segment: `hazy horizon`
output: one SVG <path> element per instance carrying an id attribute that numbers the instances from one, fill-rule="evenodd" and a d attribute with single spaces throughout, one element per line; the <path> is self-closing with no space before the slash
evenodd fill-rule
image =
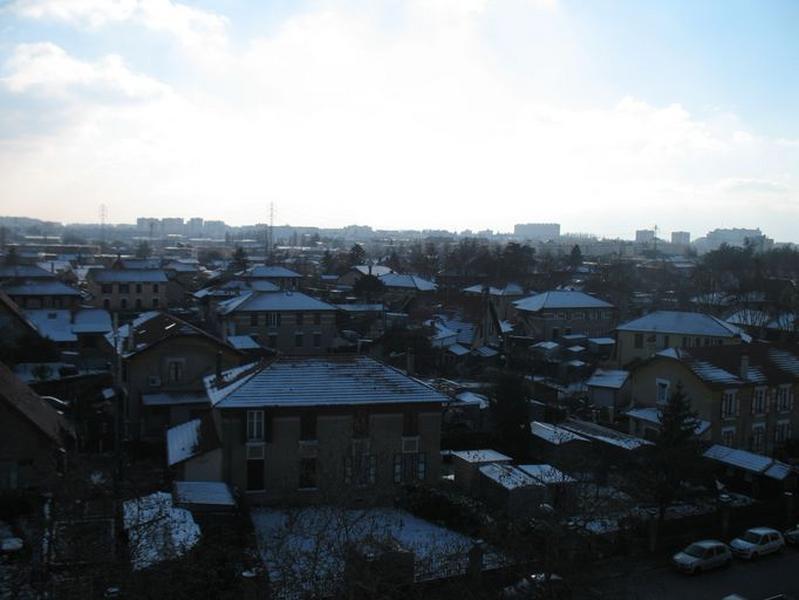
<path id="1" fill-rule="evenodd" d="M 381 229 L 512 230 L 515 223 L 560 222 L 564 231 L 631 239 L 636 229 L 659 227 L 662 237 L 675 230 L 690 231 L 694 239 L 719 226 L 757 228 L 778 241 L 799 241 L 794 224 L 799 220 L 799 81 L 797 77 L 799 4 L 787 0 L 756 4 L 741 2 L 590 2 L 539 0 L 282 1 L 259 7 L 240 0 L 181 2 L 169 0 L 13 0 L 0 7 L 0 213 L 64 222 L 99 222 L 99 204 L 108 206 L 108 222 L 131 223 L 138 217 L 199 216 L 238 225 L 269 221 L 269 202 L 276 203 L 275 222 L 331 228 L 358 223 Z"/>

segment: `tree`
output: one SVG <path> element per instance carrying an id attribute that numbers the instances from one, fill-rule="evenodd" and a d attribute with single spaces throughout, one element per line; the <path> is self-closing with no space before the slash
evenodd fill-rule
<path id="1" fill-rule="evenodd" d="M 525 384 L 522 378 L 516 375 L 508 373 L 502 373 L 497 379 L 493 392 L 493 400 L 491 404 L 491 409 L 496 427 L 498 439 L 497 443 L 500 448 L 518 460 L 526 457 L 530 440 L 529 414 Z"/>
<path id="2" fill-rule="evenodd" d="M 375 298 L 381 297 L 385 287 L 384 283 L 376 276 L 369 274 L 359 278 L 353 286 L 353 293 L 359 298 L 364 298 L 368 304 Z"/>
<path id="3" fill-rule="evenodd" d="M 246 252 L 241 246 L 236 246 L 235 250 L 232 256 L 230 267 L 234 272 L 238 272 L 242 271 L 246 269 L 248 265 L 248 261 Z"/>
<path id="4" fill-rule="evenodd" d="M 570 253 L 569 264 L 573 269 L 581 265 L 583 261 L 583 257 L 579 245 L 575 244 L 572 249 Z"/>
<path id="5" fill-rule="evenodd" d="M 364 264 L 366 259 L 366 253 L 362 246 L 356 243 L 351 248 L 349 252 L 349 266 L 351 267 Z"/>
<path id="6" fill-rule="evenodd" d="M 141 241 L 137 246 L 135 252 L 135 256 L 142 259 L 149 258 L 152 254 L 152 249 L 150 245 L 147 241 Z"/>

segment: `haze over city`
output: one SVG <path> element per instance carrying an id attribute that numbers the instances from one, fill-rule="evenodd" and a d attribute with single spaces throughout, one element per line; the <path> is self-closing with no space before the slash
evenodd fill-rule
<path id="1" fill-rule="evenodd" d="M 793 2 L 669 2 L 655 6 L 632 2 L 577 3 L 561 0 L 440 0 L 401 2 L 272 2 L 256 6 L 240 1 L 183 3 L 166 0 L 57 2 L 53 0 L 16 0 L 0 6 L 0 213 L 67 222 L 97 222 L 99 204 L 106 204 L 110 222 L 134 222 L 137 216 L 202 216 L 236 225 L 268 221 L 270 201 L 277 205 L 276 223 L 328 227 L 363 224 L 384 229 L 512 230 L 514 223 L 557 221 L 566 229 L 628 238 L 641 227 L 691 231 L 695 238 L 716 227 L 758 227 L 778 241 L 797 241 L 799 140 L 797 64 L 799 5 Z"/>

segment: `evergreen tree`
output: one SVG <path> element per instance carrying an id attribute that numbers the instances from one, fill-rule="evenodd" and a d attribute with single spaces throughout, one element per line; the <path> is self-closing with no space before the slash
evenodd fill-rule
<path id="1" fill-rule="evenodd" d="M 241 246 L 236 246 L 235 250 L 232 256 L 230 267 L 233 272 L 238 272 L 242 271 L 246 269 L 248 265 L 248 261 L 246 252 Z"/>
<path id="2" fill-rule="evenodd" d="M 349 252 L 349 266 L 351 267 L 364 264 L 366 259 L 366 253 L 362 246 L 356 243 L 351 248 Z"/>
<path id="3" fill-rule="evenodd" d="M 583 260 L 582 252 L 579 245 L 575 244 L 572 249 L 570 253 L 569 261 L 569 265 L 574 268 L 578 267 L 582 264 Z"/>

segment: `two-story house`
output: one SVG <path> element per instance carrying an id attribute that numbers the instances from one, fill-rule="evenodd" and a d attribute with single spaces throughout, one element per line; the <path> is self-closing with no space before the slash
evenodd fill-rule
<path id="1" fill-rule="evenodd" d="M 393 497 L 400 485 L 416 482 L 433 484 L 438 481 L 440 464 L 440 437 L 442 406 L 449 399 L 429 386 L 393 368 L 362 355 L 331 358 L 281 358 L 271 363 L 241 368 L 206 378 L 207 391 L 216 415 L 223 449 L 222 479 L 248 492 L 254 502 L 291 502 L 371 501 Z"/>
<path id="2" fill-rule="evenodd" d="M 77 309 L 81 302 L 81 294 L 77 289 L 55 279 L 35 279 L 27 281 L 11 283 L 3 286 L 3 291 L 22 309 L 38 309 L 42 308 L 51 309 Z"/>
<path id="3" fill-rule="evenodd" d="M 631 373 L 630 387 L 633 407 L 656 409 L 666 404 L 679 382 L 699 420 L 708 423 L 704 437 L 714 443 L 764 454 L 772 454 L 793 437 L 799 425 L 799 411 L 795 410 L 794 401 L 799 390 L 799 352 L 790 347 L 759 343 L 741 345 L 723 345 L 666 349 L 645 361 Z M 657 427 L 657 414 L 649 410 L 648 424 L 634 417 L 632 425 L 635 434 L 644 434 L 635 428 Z M 644 414 L 633 411 L 633 415 Z"/>
<path id="4" fill-rule="evenodd" d="M 163 270 L 157 269 L 89 269 L 86 279 L 93 305 L 112 311 L 137 311 L 166 309 L 168 305 L 167 285 L 168 279 Z"/>
<path id="5" fill-rule="evenodd" d="M 238 274 L 237 277 L 250 281 L 254 280 L 267 281 L 285 290 L 295 290 L 301 288 L 302 275 L 282 266 L 266 265 L 255 265 Z"/>
<path id="6" fill-rule="evenodd" d="M 233 368 L 245 361 L 244 355 L 220 339 L 174 316 L 160 312 L 149 312 L 141 315 L 129 324 L 120 327 L 115 337 L 113 332 L 105 336 L 110 344 L 116 347 L 121 356 L 122 382 L 127 391 L 125 414 L 127 434 L 132 437 L 152 437 L 160 439 L 165 428 L 185 422 L 206 412 L 210 407 L 204 391 L 204 378 L 219 369 Z"/>
<path id="7" fill-rule="evenodd" d="M 336 307 L 299 292 L 289 291 L 278 292 L 255 292 L 245 293 L 219 304 L 218 311 L 224 337 L 233 336 L 258 334 L 269 348 L 285 354 L 316 354 L 327 352 L 332 346 L 337 333 L 336 322 Z"/>
<path id="8" fill-rule="evenodd" d="M 619 365 L 624 366 L 636 359 L 644 359 L 666 348 L 689 348 L 736 344 L 750 340 L 749 336 L 736 326 L 711 315 L 695 312 L 667 311 L 655 311 L 637 319 L 632 320 L 617 327 L 616 357 Z"/>
<path id="9" fill-rule="evenodd" d="M 612 304 L 583 292 L 554 290 L 533 295 L 513 303 L 517 316 L 526 336 L 536 339 L 557 341 L 561 336 L 581 333 L 590 336 L 602 336 L 613 330 L 616 322 L 616 310 Z"/>

